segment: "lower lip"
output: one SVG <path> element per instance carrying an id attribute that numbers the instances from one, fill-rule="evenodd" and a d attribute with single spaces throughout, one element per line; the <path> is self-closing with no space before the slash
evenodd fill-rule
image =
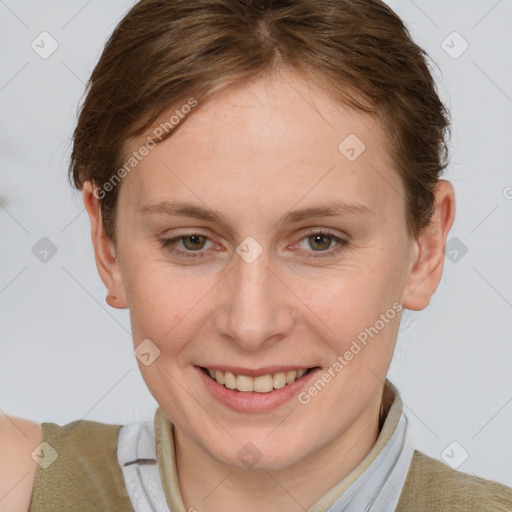
<path id="1" fill-rule="evenodd" d="M 243 412 L 262 412 L 274 409 L 282 405 L 298 395 L 301 390 L 309 384 L 309 383 L 321 369 L 319 368 L 314 368 L 301 378 L 279 389 L 275 389 L 267 393 L 249 392 L 243 392 L 229 389 L 219 383 L 211 378 L 199 367 L 195 367 L 206 387 L 212 396 L 220 402 L 232 409 Z"/>

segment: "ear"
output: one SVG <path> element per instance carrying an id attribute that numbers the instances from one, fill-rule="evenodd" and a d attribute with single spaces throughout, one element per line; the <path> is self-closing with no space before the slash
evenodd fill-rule
<path id="1" fill-rule="evenodd" d="M 411 258 L 409 273 L 403 297 L 403 306 L 408 309 L 418 311 L 427 307 L 441 280 L 444 262 L 446 240 L 453 223 L 455 215 L 455 197 L 453 187 L 450 182 L 441 179 L 437 184 L 434 192 L 435 196 L 435 209 L 429 224 L 420 234 L 414 242 Z"/>
<path id="2" fill-rule="evenodd" d="M 104 229 L 99 201 L 95 186 L 90 181 L 86 181 L 83 186 L 83 201 L 91 222 L 91 234 L 95 255 L 96 265 L 100 276 L 107 289 L 106 303 L 115 308 L 122 309 L 128 308 L 127 303 L 126 296 L 115 248 L 113 243 L 107 236 Z"/>

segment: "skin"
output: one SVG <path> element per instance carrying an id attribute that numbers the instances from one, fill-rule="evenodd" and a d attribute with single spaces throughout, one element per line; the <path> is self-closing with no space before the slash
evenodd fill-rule
<path id="1" fill-rule="evenodd" d="M 436 207 L 430 226 L 415 240 L 407 233 L 403 184 L 392 163 L 382 126 L 373 118 L 348 109 L 291 70 L 231 88 L 198 107 L 171 137 L 151 151 L 122 182 L 118 203 L 117 247 L 104 235 L 98 202 L 91 183 L 84 184 L 83 199 L 90 217 L 97 267 L 108 290 L 107 303 L 116 308 L 129 308 L 135 347 L 148 337 L 161 352 L 151 365 L 138 364 L 147 386 L 176 429 L 177 467 L 185 506 L 203 512 L 229 510 L 305 510 L 357 466 L 376 442 L 382 390 L 396 341 L 401 314 L 397 314 L 307 406 L 294 399 L 271 411 L 255 413 L 236 412 L 212 399 L 193 367 L 227 365 L 256 368 L 278 365 L 329 368 L 363 329 L 373 325 L 395 302 L 415 311 L 426 307 L 442 276 L 445 242 L 454 219 L 455 203 L 453 186 L 442 179 L 436 187 Z M 336 200 L 366 205 L 372 212 L 304 219 L 291 225 L 281 222 L 290 211 L 312 206 L 321 206 Z M 141 212 L 142 207 L 176 199 L 221 212 L 222 222 Z M 161 245 L 160 239 L 195 233 L 208 237 L 198 240 L 182 239 L 173 244 L 176 250 L 196 254 L 195 245 L 205 258 L 182 258 Z M 355 134 L 367 147 L 352 163 L 337 148 L 349 134 Z M 238 245 L 249 235 L 261 246 L 262 254 L 249 264 L 235 252 Z M 248 469 L 236 454 L 249 441 L 262 453 L 256 465 Z M 307 234 L 307 228 L 327 229 L 349 242 L 337 252 L 336 238 L 316 239 Z M 139 149 L 144 138 L 128 143 L 128 153 Z"/>
<path id="2" fill-rule="evenodd" d="M 37 464 L 31 455 L 41 442 L 42 438 L 41 429 L 38 423 L 22 418 L 0 414 L 0 512 L 26 512 L 29 508 L 37 468 Z"/>

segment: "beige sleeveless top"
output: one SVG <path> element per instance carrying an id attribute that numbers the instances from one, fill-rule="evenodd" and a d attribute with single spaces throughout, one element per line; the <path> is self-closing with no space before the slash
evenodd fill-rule
<path id="1" fill-rule="evenodd" d="M 134 512 L 117 455 L 118 438 L 122 425 L 114 425 L 85 420 L 78 420 L 62 426 L 51 423 L 42 423 L 42 450 L 54 450 L 58 457 L 47 467 L 38 464 L 29 512 L 98 511 Z M 396 508 L 400 512 L 490 512 L 512 512 L 512 489 L 501 484 L 462 473 L 414 449 L 411 463 Z M 154 427 L 157 461 L 147 460 L 149 464 L 157 464 L 162 486 L 169 509 L 173 512 L 187 512 L 182 500 L 177 474 L 174 441 L 174 426 L 158 407 L 154 417 Z M 336 498 L 340 497 L 368 468 L 386 445 L 402 413 L 402 403 L 396 388 L 387 380 L 383 402 L 385 408 L 386 418 L 376 443 L 370 452 L 353 471 L 321 498 L 308 512 L 325 512 Z"/>

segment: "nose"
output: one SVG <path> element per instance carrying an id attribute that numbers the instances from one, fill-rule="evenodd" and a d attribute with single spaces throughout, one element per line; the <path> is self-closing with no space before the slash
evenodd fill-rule
<path id="1" fill-rule="evenodd" d="M 296 315 L 293 303 L 294 294 L 287 286 L 286 281 L 279 271 L 272 268 L 268 256 L 268 251 L 264 250 L 256 260 L 249 263 L 237 254 L 234 255 L 235 260 L 233 269 L 228 273 L 223 284 L 223 292 L 217 307 L 216 326 L 221 337 L 226 338 L 246 351 L 256 351 L 270 346 L 289 335 L 292 329 Z"/>

